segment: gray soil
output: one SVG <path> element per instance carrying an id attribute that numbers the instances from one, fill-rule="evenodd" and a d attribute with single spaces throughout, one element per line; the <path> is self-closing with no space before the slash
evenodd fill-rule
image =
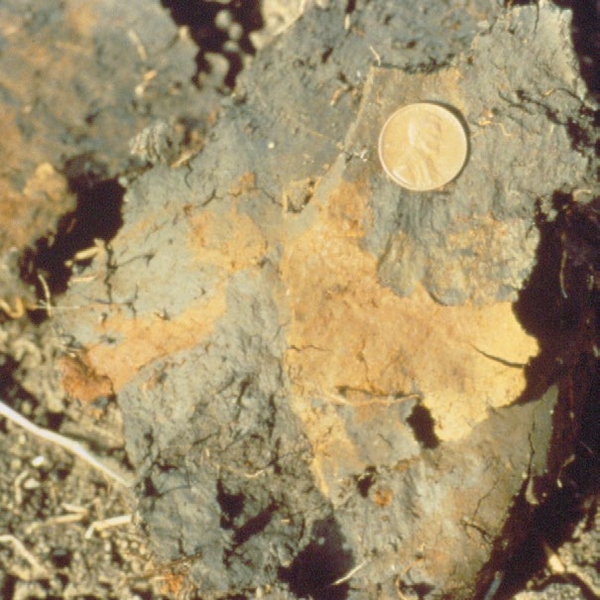
<path id="1" fill-rule="evenodd" d="M 4 235 L 1 299 L 21 298 L 28 311 L 21 319 L 5 309 L 0 338 L 1 400 L 41 426 L 80 441 L 132 485 L 124 485 L 8 420 L 0 422 L 0 589 L 5 598 L 407 599 L 600 598 L 600 557 L 597 327 L 600 219 L 594 78 L 581 29 L 581 5 L 572 10 L 546 2 L 518 7 L 481 0 L 408 3 L 382 0 L 255 4 L 245 13 L 238 3 L 199 2 L 195 23 L 182 4 L 97 1 L 46 4 L 44 10 L 14 0 L 1 9 L 49 48 L 59 42 L 78 51 L 64 62 L 81 63 L 61 91 L 72 112 L 41 101 L 21 142 L 38 138 L 22 177 L 28 179 L 38 163 L 50 161 L 66 182 L 72 209 L 45 213 L 26 244 Z M 299 248 L 328 211 L 361 230 L 360 253 L 375 265 L 374 282 L 401 299 L 421 290 L 440 307 L 459 310 L 512 303 L 512 313 L 540 350 L 527 364 L 478 351 L 506 371 L 523 371 L 526 385 L 520 394 L 483 412 L 450 406 L 462 434 L 448 435 L 438 408 L 419 389 L 369 390 L 338 386 L 335 400 L 320 391 L 297 392 L 308 364 L 297 358 L 322 349 L 291 344 L 296 324 L 310 318 L 290 302 L 289 247 Z M 470 160 L 457 180 L 436 193 L 403 191 L 382 175 L 375 150 L 381 125 L 395 107 L 424 99 L 450 105 L 459 112 L 470 138 Z M 30 81 L 33 65 L 7 32 L 0 68 Z M 331 265 L 318 258 L 306 268 L 306 301 L 319 273 L 343 272 L 351 258 L 332 254 Z M 19 108 L 32 102 L 28 89 L 1 90 Z M 349 280 L 347 288 L 327 290 L 349 305 L 360 301 Z M 323 450 L 321 432 L 331 427 L 331 447 Z M 485 328 L 500 337 L 506 332 L 492 321 Z"/>

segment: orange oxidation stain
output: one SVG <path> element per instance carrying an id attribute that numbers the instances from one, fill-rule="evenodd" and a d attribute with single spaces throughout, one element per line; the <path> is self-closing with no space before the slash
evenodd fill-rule
<path id="1" fill-rule="evenodd" d="M 230 187 L 228 191 L 231 196 L 236 197 L 249 194 L 256 191 L 256 178 L 253 172 L 249 171 L 242 174 L 240 178 L 234 183 Z"/>
<path id="2" fill-rule="evenodd" d="M 186 580 L 184 575 L 171 572 L 167 572 L 164 577 L 162 588 L 163 593 L 171 595 L 177 597 L 182 592 Z"/>
<path id="3" fill-rule="evenodd" d="M 212 332 L 214 324 L 225 312 L 226 306 L 224 289 L 207 301 L 194 303 L 185 311 L 171 319 L 162 319 L 159 314 L 154 314 L 133 318 L 130 311 L 119 310 L 115 307 L 108 318 L 98 327 L 98 334 L 109 336 L 117 341 L 114 345 L 103 343 L 88 349 L 88 357 L 96 372 L 107 375 L 112 383 L 115 393 L 119 392 L 137 373 L 144 366 L 156 360 L 178 351 L 194 347 Z"/>
<path id="4" fill-rule="evenodd" d="M 227 282 L 230 275 L 240 270 L 257 268 L 267 248 L 267 244 L 254 223 L 248 216 L 238 213 L 234 206 L 224 214 L 216 214 L 211 211 L 188 212 L 189 234 L 185 241 L 198 268 L 208 269 L 215 274 L 210 296 L 198 299 L 179 314 L 164 318 L 159 311 L 151 314 L 139 314 L 134 318 L 129 310 L 114 307 L 109 316 L 97 327 L 99 336 L 110 337 L 116 341 L 113 345 L 101 344 L 89 349 L 88 357 L 98 372 L 109 376 L 116 393 L 133 378 L 141 368 L 156 360 L 178 351 L 191 348 L 199 344 L 211 334 L 216 323 L 225 314 L 227 307 L 226 298 Z"/>
<path id="5" fill-rule="evenodd" d="M 373 499 L 376 505 L 381 508 L 388 506 L 392 502 L 393 498 L 393 492 L 389 489 L 385 488 L 381 488 L 376 490 L 373 495 Z"/>
<path id="6" fill-rule="evenodd" d="M 90 364 L 89 357 L 84 352 L 76 354 L 64 356 L 58 362 L 58 367 L 62 375 L 62 382 L 63 388 L 69 396 L 76 399 L 85 404 L 90 403 L 100 397 L 110 396 L 114 393 L 111 380 L 107 377 L 97 373 Z"/>
<path id="7" fill-rule="evenodd" d="M 90 1 L 92 2 L 79 3 L 73 6 L 67 5 L 65 8 L 65 18 L 72 33 L 75 38 L 80 37 L 84 40 L 92 37 L 94 30 L 98 25 L 102 11 L 102 7 L 97 0 Z"/>
<path id="8" fill-rule="evenodd" d="M 313 444 L 320 444 L 337 427 L 344 428 L 340 420 L 325 431 L 312 414 L 311 398 L 339 399 L 339 389 L 361 390 L 368 395 L 394 397 L 416 393 L 431 412 L 439 439 L 457 439 L 468 434 L 474 424 L 486 418 L 488 408 L 505 405 L 515 400 L 525 387 L 524 370 L 501 362 L 525 363 L 537 353 L 537 343 L 522 330 L 513 313 L 511 303 L 499 303 L 486 306 L 443 306 L 433 301 L 427 292 L 419 285 L 410 297 L 400 297 L 379 282 L 376 258 L 361 247 L 360 242 L 370 215 L 367 190 L 350 182 L 342 181 L 320 199 L 320 208 L 315 222 L 286 246 L 280 268 L 287 290 L 291 321 L 288 331 L 288 350 L 285 357 L 286 368 L 295 390 L 295 410 L 308 426 Z M 352 404 L 352 397 L 343 399 Z"/>
<path id="9" fill-rule="evenodd" d="M 223 214 L 206 211 L 190 215 L 189 220 L 192 232 L 188 241 L 199 262 L 218 267 L 223 270 L 223 275 L 228 275 L 233 272 L 256 266 L 263 257 L 267 249 L 267 243 L 254 221 L 248 216 L 237 212 L 234 206 Z"/>

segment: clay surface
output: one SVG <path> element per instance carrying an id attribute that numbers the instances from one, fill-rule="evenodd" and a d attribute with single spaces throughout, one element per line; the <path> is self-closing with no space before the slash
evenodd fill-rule
<path id="1" fill-rule="evenodd" d="M 3 158 L 0 248 L 0 398 L 40 425 L 81 441 L 115 469 L 130 472 L 137 484 L 125 491 L 81 461 L 2 420 L 0 442 L 2 527 L 15 538 L 0 537 L 0 591 L 7 598 L 43 597 L 349 599 L 522 598 L 598 593 L 598 523 L 593 518 L 598 492 L 597 384 L 600 212 L 595 104 L 583 79 L 589 62 L 577 47 L 581 15 L 543 1 L 531 6 L 482 0 L 405 3 L 389 0 L 279 2 L 70 0 L 37 4 L 13 0 L 0 8 L 0 100 L 7 116 L 0 125 Z M 441 189 L 422 193 L 402 190 L 385 175 L 377 155 L 378 134 L 389 115 L 403 104 L 437 102 L 452 110 L 469 134 L 469 157 L 459 176 Z M 541 567 L 526 592 L 521 571 L 536 560 Z M 550 559 L 527 553 L 531 539 Z M 124 518 L 120 526 L 103 528 L 114 517 Z"/>
<path id="2" fill-rule="evenodd" d="M 431 73 L 407 73 L 407 52 L 398 48 L 397 35 L 410 36 L 398 13 L 390 24 L 383 4 L 347 16 L 336 6 L 310 9 L 279 41 L 264 49 L 244 75 L 201 154 L 183 169 L 158 166 L 129 185 L 124 204 L 124 225 L 103 256 L 92 262 L 93 280 L 71 285 L 61 323 L 85 351 L 82 359 L 97 376 L 109 378 L 123 413 L 128 454 L 139 472 L 142 515 L 165 558 L 189 558 L 193 580 L 207 597 L 225 597 L 233 591 L 276 590 L 287 596 L 375 598 L 376 589 L 471 599 L 519 491 L 528 489 L 533 503 L 557 474 L 551 470 L 570 449 L 553 447 L 560 394 L 552 386 L 522 406 L 513 404 L 528 388 L 526 367 L 539 351 L 536 341 L 521 327 L 511 304 L 536 265 L 536 209 L 557 190 L 586 186 L 591 155 L 574 151 L 567 124 L 585 107 L 585 90 L 568 47 L 568 13 L 552 8 L 524 7 L 484 28 L 472 40 L 460 33 L 472 15 L 455 8 L 447 17 L 457 23 L 444 48 L 421 48 L 437 66 Z M 422 100 L 445 102 L 459 111 L 470 131 L 470 159 L 461 176 L 441 191 L 421 194 L 399 190 L 383 173 L 375 153 L 380 126 L 397 105 Z M 519 55 L 535 55 L 539 77 L 517 68 Z M 408 28 L 436 28 L 439 23 L 425 14 Z"/>

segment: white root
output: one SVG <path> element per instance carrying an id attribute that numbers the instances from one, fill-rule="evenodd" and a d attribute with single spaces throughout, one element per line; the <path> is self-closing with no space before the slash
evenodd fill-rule
<path id="1" fill-rule="evenodd" d="M 134 483 L 133 478 L 129 476 L 124 476 L 112 469 L 101 461 L 82 445 L 71 439 L 50 430 L 45 429 L 36 425 L 0 400 L 0 415 L 5 417 L 14 423 L 28 431 L 39 438 L 57 445 L 69 452 L 80 458 L 112 480 L 127 488 L 133 487 Z"/>

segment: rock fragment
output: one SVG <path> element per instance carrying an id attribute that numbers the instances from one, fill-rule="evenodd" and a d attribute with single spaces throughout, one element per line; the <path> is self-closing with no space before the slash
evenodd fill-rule
<path id="1" fill-rule="evenodd" d="M 547 5 L 517 8 L 480 35 L 454 64 L 415 74 L 362 61 L 359 78 L 352 44 L 367 51 L 377 32 L 382 39 L 379 54 L 404 60 L 385 33 L 383 13 L 352 15 L 365 36 L 345 33 L 343 11 L 333 6 L 326 14 L 308 11 L 278 42 L 269 46 L 242 78 L 237 96 L 213 132 L 212 140 L 184 173 L 159 165 L 129 186 L 122 230 L 112 243 L 106 277 L 72 287 L 66 298 L 61 326 L 83 346 L 93 372 L 110 380 L 124 414 L 129 454 L 143 482 L 142 514 L 165 558 L 190 560 L 192 577 L 204 595 L 216 598 L 264 587 L 295 597 L 373 598 L 379 590 L 436 597 L 472 598 L 501 533 L 510 543 L 519 532 L 506 529 L 515 496 L 543 497 L 572 441 L 561 427 L 568 421 L 560 389 L 551 382 L 529 403 L 515 404 L 531 385 L 529 366 L 538 351 L 537 341 L 520 325 L 512 303 L 536 266 L 536 208 L 558 189 L 574 190 L 589 179 L 589 155 L 572 150 L 568 122 L 580 117 L 585 101 L 568 43 L 568 14 Z M 471 129 L 471 158 L 461 177 L 441 191 L 420 195 L 400 190 L 382 175 L 374 149 L 388 107 L 420 100 L 443 100 L 460 108 Z M 541 77 L 532 77 L 516 64 L 526 52 Z M 339 82 L 328 76 L 341 70 L 348 85 L 338 94 Z M 431 49 L 429 56 L 449 56 L 451 48 Z M 431 40 L 435 27 L 423 16 L 422 24 Z M 295 63 L 298 69 L 293 80 L 281 75 Z"/>

